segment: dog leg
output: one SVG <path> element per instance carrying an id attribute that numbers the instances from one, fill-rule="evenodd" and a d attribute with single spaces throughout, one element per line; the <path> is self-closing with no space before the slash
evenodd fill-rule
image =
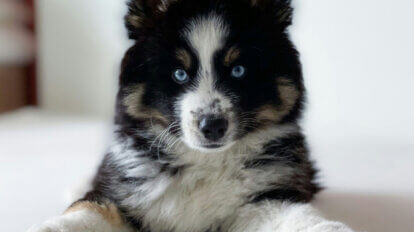
<path id="1" fill-rule="evenodd" d="M 345 225 L 341 223 L 327 220 L 322 217 L 317 210 L 313 208 L 310 204 L 299 204 L 275 202 L 262 202 L 262 203 L 246 205 L 239 210 L 235 219 L 231 224 L 228 231 L 233 232 L 354 232 Z"/>
<path id="2" fill-rule="evenodd" d="M 30 228 L 28 232 L 132 232 L 133 230 L 129 226 L 124 223 L 124 220 L 116 205 L 106 199 L 103 199 L 93 193 L 88 193 L 84 199 L 77 202 L 67 209 L 63 215 L 51 219 L 40 225 Z"/>

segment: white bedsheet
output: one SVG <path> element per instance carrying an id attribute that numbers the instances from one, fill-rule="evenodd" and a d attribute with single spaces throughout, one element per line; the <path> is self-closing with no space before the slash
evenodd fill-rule
<path id="1" fill-rule="evenodd" d="M 60 214 L 70 203 L 64 198 L 68 190 L 86 181 L 94 172 L 105 150 L 105 146 L 110 137 L 111 126 L 109 121 L 53 114 L 33 109 L 26 109 L 17 112 L 0 116 L 0 231 L 14 232 L 25 231 L 31 224 L 40 222 L 52 216 Z M 328 189 L 319 195 L 315 203 L 329 218 L 344 221 L 359 231 L 380 232 L 414 232 L 414 185 L 413 180 L 414 144 L 386 144 L 375 141 L 351 140 L 349 136 L 344 135 L 341 139 L 324 137 L 324 131 L 315 131 L 309 135 L 314 156 L 321 170 L 321 180 Z"/>

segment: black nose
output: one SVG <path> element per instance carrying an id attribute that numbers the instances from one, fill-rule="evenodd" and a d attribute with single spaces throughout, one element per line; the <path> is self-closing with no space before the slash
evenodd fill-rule
<path id="1" fill-rule="evenodd" d="M 206 139 L 213 141 L 216 141 L 224 137 L 225 134 L 228 128 L 228 122 L 227 120 L 223 118 L 219 118 L 212 116 L 205 116 L 200 120 L 199 124 L 199 128 L 201 132 L 202 132 Z"/>

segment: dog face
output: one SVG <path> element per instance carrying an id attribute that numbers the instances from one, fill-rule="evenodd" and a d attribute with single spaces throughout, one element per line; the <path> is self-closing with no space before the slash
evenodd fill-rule
<path id="1" fill-rule="evenodd" d="M 304 91 L 297 53 L 287 36 L 286 29 L 291 24 L 291 8 L 288 0 L 132 0 L 129 4 L 129 12 L 125 19 L 130 37 L 137 42 L 127 53 L 123 62 L 118 100 L 119 112 L 118 123 L 133 126 L 137 124 L 160 125 L 170 133 L 180 138 L 188 146 L 197 150 L 208 151 L 224 150 L 248 134 L 272 126 L 295 122 L 299 117 Z"/>

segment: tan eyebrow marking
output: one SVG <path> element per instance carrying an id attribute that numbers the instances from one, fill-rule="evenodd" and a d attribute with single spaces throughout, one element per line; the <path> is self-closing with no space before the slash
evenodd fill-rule
<path id="1" fill-rule="evenodd" d="M 224 59 L 224 65 L 226 66 L 230 66 L 240 55 L 241 51 L 235 46 L 234 46 L 230 48 L 226 55 Z"/>
<path id="2" fill-rule="evenodd" d="M 184 66 L 185 69 L 190 69 L 192 64 L 192 60 L 191 56 L 188 51 L 187 51 L 184 49 L 179 49 L 176 51 L 176 55 L 177 59 L 181 61 Z"/>

